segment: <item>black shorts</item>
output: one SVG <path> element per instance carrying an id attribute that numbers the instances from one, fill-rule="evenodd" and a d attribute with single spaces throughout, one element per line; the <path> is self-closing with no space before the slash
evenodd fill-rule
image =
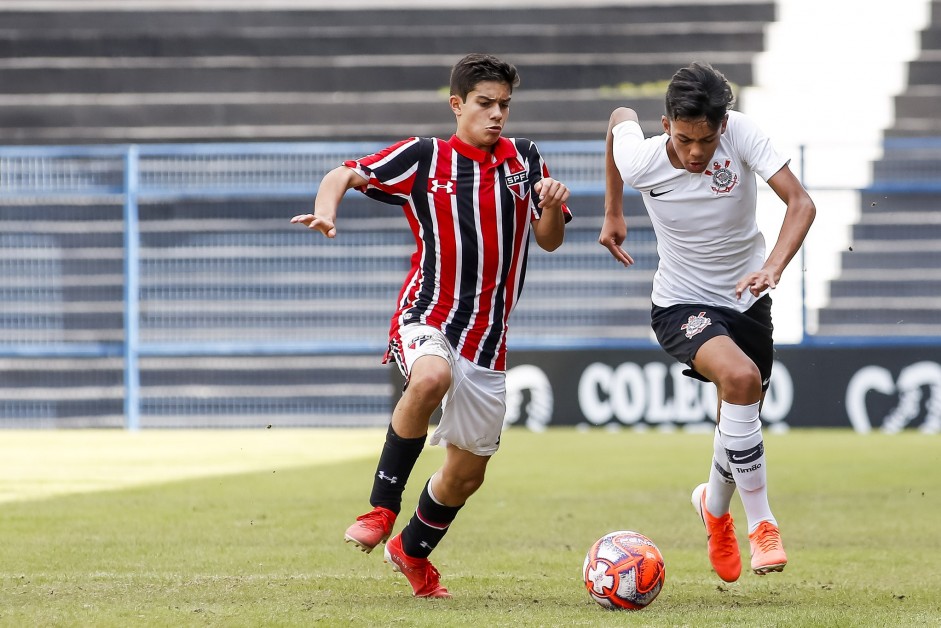
<path id="1" fill-rule="evenodd" d="M 758 300 L 745 313 L 724 307 L 690 304 L 683 304 L 666 307 L 652 306 L 651 325 L 661 347 L 671 356 L 691 367 L 683 373 L 690 377 L 708 382 L 706 378 L 692 368 L 692 361 L 700 347 L 709 339 L 724 335 L 729 337 L 757 366 L 760 372 L 763 390 L 767 390 L 770 380 L 774 354 L 772 334 L 773 330 L 771 315 L 771 297 L 766 295 Z"/>

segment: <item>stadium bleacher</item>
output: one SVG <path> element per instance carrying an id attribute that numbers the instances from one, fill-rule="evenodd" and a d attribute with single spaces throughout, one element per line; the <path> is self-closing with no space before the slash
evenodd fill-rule
<path id="1" fill-rule="evenodd" d="M 676 68 L 698 58 L 715 62 L 739 86 L 752 81 L 752 57 L 762 49 L 764 25 L 775 16 L 772 1 L 720 1 L 682 5 L 637 2 L 624 6 L 525 7 L 496 9 L 274 10 L 0 11 L 0 144 L 13 145 L 299 140 L 386 142 L 410 135 L 451 135 L 455 124 L 446 104 L 448 68 L 464 53 L 477 50 L 502 55 L 519 66 L 523 82 L 515 97 L 509 133 L 539 140 L 601 140 L 611 108 L 628 101 L 640 112 L 645 128 L 658 128 L 664 85 Z M 141 201 L 140 337 L 153 346 L 352 339 L 381 348 L 393 299 L 407 263 L 409 234 L 394 210 L 354 196 L 344 205 L 344 237 L 326 244 L 287 224 L 287 217 L 308 210 L 311 198 L 174 198 Z M 248 356 L 163 355 L 140 356 L 142 426 L 380 424 L 385 421 L 392 384 L 377 355 Z M 17 305 L 0 331 L 0 343 L 120 343 L 122 339 L 122 210 L 119 198 L 87 198 L 73 205 L 7 202 L 0 207 L 7 245 L 0 269 Z M 603 203 L 598 192 L 571 200 L 576 216 L 563 249 L 549 256 L 533 251 L 524 299 L 514 316 L 512 337 L 519 342 L 568 341 L 583 337 L 648 338 L 649 287 L 656 258 L 649 226 L 638 198 L 628 198 L 637 267 L 627 276 L 596 245 Z M 5 425 L 108 426 L 123 423 L 121 356 L 90 358 L 5 357 L 0 367 L 30 388 L 11 392 L 0 413 Z M 89 159 L 75 168 L 120 181 L 120 162 Z M 41 260 L 25 274 L 19 261 L 24 253 Z M 565 180 L 572 175 L 560 164 L 554 173 Z M 322 171 L 308 176 L 312 188 Z"/>
<path id="2" fill-rule="evenodd" d="M 938 337 L 941 333 L 941 224 L 938 210 L 941 206 L 941 107 L 941 3 L 936 0 L 930 4 L 930 20 L 920 37 L 921 51 L 909 65 L 907 86 L 895 99 L 895 118 L 892 126 L 884 131 L 883 156 L 873 164 L 872 185 L 861 191 L 860 219 L 852 228 L 852 245 L 841 253 L 841 274 L 831 282 L 829 303 L 819 311 L 818 335 L 825 336 Z"/>
<path id="3" fill-rule="evenodd" d="M 762 48 L 763 25 L 774 16 L 773 2 L 719 2 L 559 8 L 452 9 L 181 11 L 111 11 L 3 12 L 0 28 L 0 142 L 33 144 L 267 140 L 388 140 L 410 135 L 443 135 L 453 131 L 453 118 L 445 105 L 449 66 L 469 50 L 502 54 L 519 66 L 523 79 L 513 113 L 513 132 L 538 139 L 580 139 L 601 137 L 608 112 L 628 94 L 646 121 L 656 123 L 662 110 L 662 89 L 640 89 L 647 83 L 661 83 L 693 58 L 709 58 L 739 85 L 751 82 L 751 56 Z"/>

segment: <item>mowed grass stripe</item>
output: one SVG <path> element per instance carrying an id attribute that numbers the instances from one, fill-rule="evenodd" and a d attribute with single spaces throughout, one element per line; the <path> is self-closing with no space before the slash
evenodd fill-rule
<path id="1" fill-rule="evenodd" d="M 384 439 L 384 430 L 368 429 L 272 429 L 251 430 L 147 430 L 132 432 L 123 430 L 25 431 L 0 431 L 0 502 L 42 498 L 73 493 L 109 490 L 202 477 L 328 464 L 365 456 L 376 457 Z"/>

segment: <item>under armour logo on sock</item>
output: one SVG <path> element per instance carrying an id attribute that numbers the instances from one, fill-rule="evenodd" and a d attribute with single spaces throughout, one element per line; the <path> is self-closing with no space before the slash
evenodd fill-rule
<path id="1" fill-rule="evenodd" d="M 385 475 L 384 471 L 380 470 L 378 474 L 378 478 L 380 479 L 389 481 L 390 484 L 397 484 L 397 477 L 392 475 L 392 477 Z"/>

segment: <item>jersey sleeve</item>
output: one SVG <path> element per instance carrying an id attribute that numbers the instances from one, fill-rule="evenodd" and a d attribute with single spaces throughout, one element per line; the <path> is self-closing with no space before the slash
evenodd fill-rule
<path id="1" fill-rule="evenodd" d="M 736 149 L 750 168 L 766 181 L 779 171 L 783 167 L 789 163 L 790 159 L 783 156 L 774 148 L 771 141 L 758 126 L 755 122 L 743 114 L 734 111 L 730 114 L 730 121 L 734 126 L 733 141 Z"/>
<path id="2" fill-rule="evenodd" d="M 644 140 L 644 136 L 640 125 L 634 119 L 618 123 L 612 130 L 613 140 L 613 154 L 614 160 L 623 181 L 634 188 L 638 179 L 643 173 L 649 161 L 644 151 L 641 150 Z"/>
<path id="3" fill-rule="evenodd" d="M 413 187 L 422 149 L 422 138 L 412 137 L 387 147 L 376 153 L 353 160 L 344 161 L 344 165 L 368 181 L 355 189 L 378 201 L 399 206 L 406 204 Z"/>
<path id="4" fill-rule="evenodd" d="M 542 209 L 538 207 L 538 195 L 535 191 L 535 184 L 543 179 L 551 177 L 548 168 L 535 143 L 531 143 L 528 157 L 529 167 L 529 179 L 532 191 L 530 195 L 530 203 L 532 211 L 532 219 L 537 220 L 541 217 Z M 566 224 L 573 220 L 573 215 L 569 207 L 563 203 L 562 208 L 563 216 Z"/>

